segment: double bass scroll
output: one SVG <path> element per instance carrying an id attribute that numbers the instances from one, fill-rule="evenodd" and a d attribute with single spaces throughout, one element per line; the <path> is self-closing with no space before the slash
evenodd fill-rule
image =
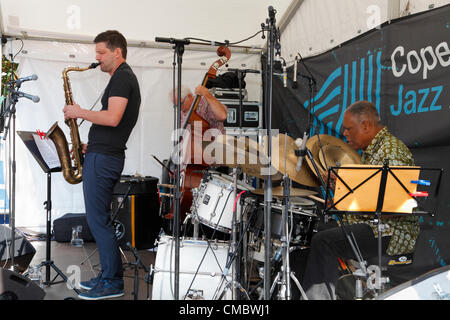
<path id="1" fill-rule="evenodd" d="M 215 61 L 210 67 L 208 71 L 205 75 L 202 82 L 201 86 L 206 86 L 208 80 L 216 78 L 217 71 L 220 67 L 228 62 L 231 56 L 231 52 L 229 48 L 225 46 L 220 46 L 217 50 L 217 54 L 220 58 Z M 187 125 L 193 121 L 201 121 L 203 130 L 201 131 L 206 131 L 210 127 L 208 122 L 202 118 L 195 112 L 198 106 L 201 97 L 197 94 L 193 103 L 188 113 L 185 121 L 183 125 L 182 129 L 186 129 Z"/>

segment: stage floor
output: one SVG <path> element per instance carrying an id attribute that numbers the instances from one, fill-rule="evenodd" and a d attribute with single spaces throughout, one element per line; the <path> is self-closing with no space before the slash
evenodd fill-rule
<path id="1" fill-rule="evenodd" d="M 70 243 L 66 243 L 51 241 L 51 259 L 56 267 L 63 272 L 71 284 L 77 284 L 77 277 L 83 281 L 88 280 L 97 275 L 100 269 L 99 258 L 96 244 L 92 242 L 84 243 L 83 247 L 74 247 Z M 125 293 L 123 297 L 107 300 L 135 300 L 134 291 L 135 267 L 131 264 L 135 262 L 135 258 L 132 252 L 124 249 L 122 259 L 124 267 L 124 288 Z M 77 294 L 67 282 L 62 282 L 44 286 L 45 295 L 44 300 L 63 300 L 69 298 L 79 299 Z M 147 284 L 144 278 L 146 274 L 143 268 L 139 267 L 139 276 L 137 300 L 144 300 L 151 299 L 151 292 L 152 288 L 151 284 Z M 30 265 L 37 265 L 46 259 L 46 241 L 31 241 L 31 245 L 37 250 Z M 141 261 L 147 268 L 155 262 L 156 252 L 149 250 L 138 250 L 138 254 Z M 54 268 L 50 268 L 50 280 L 53 280 L 57 274 Z M 45 281 L 46 269 L 44 266 L 42 270 L 42 275 Z M 59 276 L 54 280 L 57 282 L 64 280 Z M 83 289 L 78 290 L 83 291 Z"/>

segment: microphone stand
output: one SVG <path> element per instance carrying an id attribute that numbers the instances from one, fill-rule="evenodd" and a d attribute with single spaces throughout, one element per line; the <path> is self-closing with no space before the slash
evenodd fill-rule
<path id="1" fill-rule="evenodd" d="M 10 161 L 9 166 L 10 192 L 10 202 L 9 206 L 10 210 L 10 218 L 11 236 L 10 257 L 11 259 L 10 270 L 15 271 L 14 259 L 15 251 L 15 195 L 16 173 L 15 148 L 15 130 L 16 110 L 15 106 L 20 96 L 17 93 L 14 89 L 14 58 L 11 40 L 10 47 L 11 66 L 12 68 L 11 77 L 8 90 L 8 105 L 1 116 L 2 120 L 9 113 L 8 123 L 5 126 L 5 134 L 2 140 L 6 140 L 10 124 L 12 117 L 12 129 L 13 131 L 9 139 L 9 145 L 12 146 L 12 153 L 10 148 L 8 148 L 9 158 Z M 19 83 L 18 88 L 20 87 L 21 83 Z"/>
<path id="2" fill-rule="evenodd" d="M 278 39 L 278 31 L 275 26 L 275 14 L 276 12 L 272 6 L 269 6 L 268 10 L 269 14 L 269 19 L 266 19 L 266 25 L 261 23 L 262 30 L 269 32 L 269 36 L 267 40 L 267 48 L 269 62 L 268 69 L 265 74 L 265 110 L 267 113 L 266 124 L 267 122 L 267 135 L 268 143 L 267 147 L 268 161 L 268 171 L 264 186 L 264 219 L 265 241 L 264 272 L 264 300 L 270 300 L 271 276 L 271 251 L 272 246 L 271 239 L 271 213 L 272 191 L 272 167 L 271 163 L 272 143 L 271 124 L 272 112 L 272 92 L 273 76 L 274 54 L 274 47 Z"/>
<path id="3" fill-rule="evenodd" d="M 175 173 L 174 212 L 173 232 L 175 240 L 175 248 L 174 293 L 175 300 L 179 300 L 180 256 L 180 241 L 179 237 L 180 231 L 180 201 L 181 197 L 180 186 L 180 152 L 178 158 L 175 164 L 176 169 Z M 182 70 L 182 58 L 184 51 L 184 46 L 189 44 L 191 42 L 186 39 L 180 39 L 155 37 L 155 42 L 162 42 L 174 44 L 173 48 L 176 55 L 177 62 L 177 79 L 178 83 L 177 92 L 177 99 L 176 122 L 177 125 L 176 134 L 178 141 L 178 146 L 180 146 L 181 140 L 181 134 L 180 130 L 181 126 L 181 88 L 182 80 L 181 82 Z"/>
<path id="4" fill-rule="evenodd" d="M 2 118 L 8 117 L 7 122 L 5 126 L 5 133 L 3 137 L 4 141 L 8 135 L 8 130 L 12 127 L 12 133 L 9 138 L 9 144 L 10 148 L 8 148 L 9 158 L 9 168 L 10 196 L 9 204 L 10 212 L 9 222 L 11 229 L 11 235 L 10 258 L 11 259 L 10 270 L 15 271 L 14 259 L 15 251 L 15 196 L 16 174 L 15 146 L 15 132 L 16 108 L 15 106 L 18 101 L 18 96 L 12 91 L 15 89 L 11 85 L 8 91 L 9 98 L 8 101 L 9 102 L 2 115 Z"/>

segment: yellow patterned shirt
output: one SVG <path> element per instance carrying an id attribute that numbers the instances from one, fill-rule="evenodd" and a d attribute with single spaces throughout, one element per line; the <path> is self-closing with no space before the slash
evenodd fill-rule
<path id="1" fill-rule="evenodd" d="M 394 166 L 403 165 L 414 166 L 414 161 L 411 153 L 404 143 L 395 137 L 385 127 L 377 133 L 377 134 L 363 153 L 361 159 L 361 164 L 376 165 L 383 165 L 385 159 L 389 159 L 389 165 Z M 414 251 L 417 238 L 420 231 L 418 217 L 410 215 L 401 215 L 393 217 L 382 217 L 382 236 L 392 236 L 387 251 L 388 255 L 397 255 L 410 253 Z M 345 214 L 342 220 L 349 224 L 360 223 L 367 223 L 372 227 L 375 237 L 378 237 L 378 228 L 377 224 L 373 223 L 374 216 L 367 215 Z"/>

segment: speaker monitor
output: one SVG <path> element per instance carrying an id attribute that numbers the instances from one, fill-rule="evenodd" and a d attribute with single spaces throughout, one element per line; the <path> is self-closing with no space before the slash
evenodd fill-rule
<path id="1" fill-rule="evenodd" d="M 24 272 L 28 267 L 36 252 L 35 248 L 31 244 L 30 242 L 21 235 L 15 229 L 14 236 L 15 240 L 14 245 L 14 258 L 15 270 L 19 272 Z M 0 225 L 0 266 L 1 266 L 7 269 L 10 268 L 11 258 L 10 250 L 12 242 L 11 241 L 11 233 L 12 229 L 5 225 Z"/>
<path id="2" fill-rule="evenodd" d="M 162 225 L 162 220 L 159 214 L 159 197 L 157 191 L 157 186 L 158 178 L 148 177 L 138 182 L 130 182 L 129 180 L 122 178 L 120 182 L 116 185 L 111 206 L 113 215 L 123 199 L 123 204 L 118 211 L 114 225 L 119 243 L 121 247 L 127 249 L 126 244 L 129 242 L 135 249 L 149 249 L 155 247 L 155 243 Z M 133 184 L 128 196 L 124 199 L 129 187 L 130 183 Z"/>
<path id="3" fill-rule="evenodd" d="M 28 278 L 18 273 L 8 270 L 0 268 L 0 300 L 42 300 L 45 296 L 45 291 L 40 287 Z"/>

